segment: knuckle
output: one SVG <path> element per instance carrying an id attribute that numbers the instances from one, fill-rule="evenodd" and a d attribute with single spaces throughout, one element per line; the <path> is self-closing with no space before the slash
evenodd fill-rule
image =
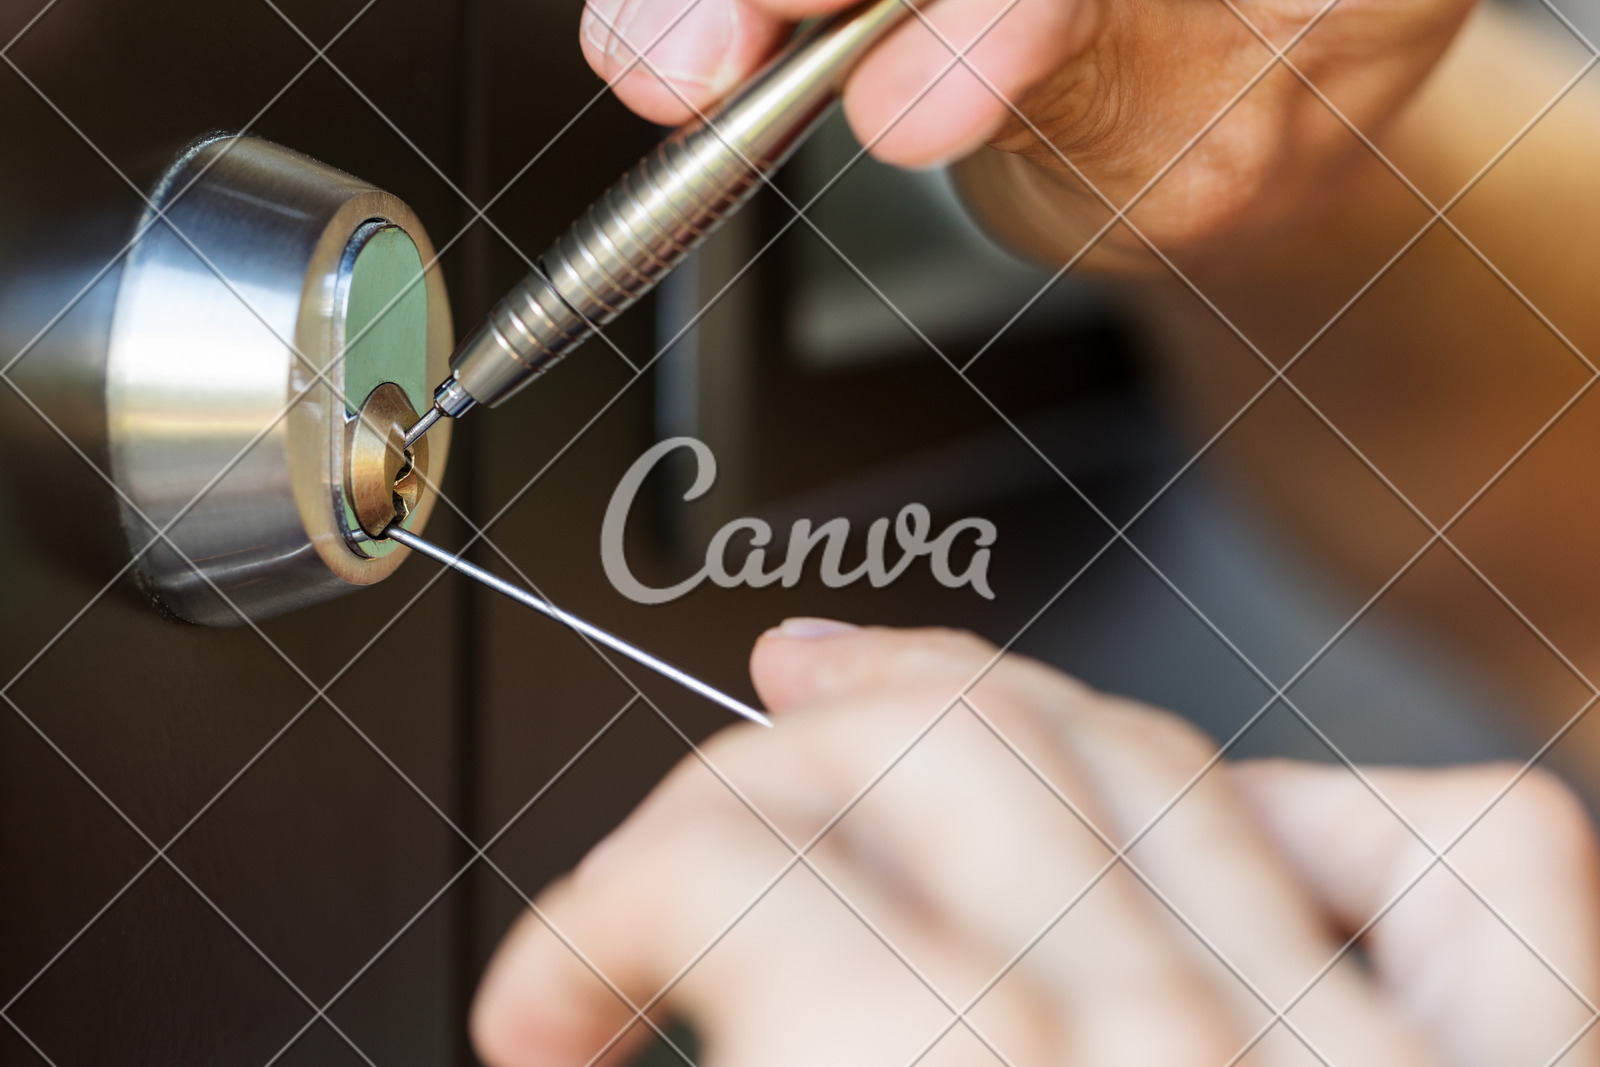
<path id="1" fill-rule="evenodd" d="M 1115 35 L 1102 35 L 1088 54 L 1060 69 L 1054 76 L 1023 94 L 1017 103 L 1029 122 L 1011 118 L 991 142 L 999 150 L 1014 152 L 1046 166 L 1057 164 L 1059 152 L 1090 168 L 1120 153 L 1131 125 L 1128 117 L 1133 96 Z"/>
<path id="2" fill-rule="evenodd" d="M 1082 681 L 1054 667 L 1025 655 L 1009 652 L 1004 658 L 999 672 L 1012 679 L 1029 690 L 1049 690 L 1063 703 L 1092 702 L 1109 698 Z"/>
<path id="3" fill-rule="evenodd" d="M 1057 669 L 1026 656 L 1007 652 L 991 672 L 987 673 L 971 691 L 969 703 L 974 703 L 998 722 L 1027 725 L 1031 729 L 1055 733 L 1065 719 L 1084 707 L 1107 698 L 1079 680 Z"/>
<path id="4" fill-rule="evenodd" d="M 1176 713 L 1135 700 L 1100 691 L 1055 669 L 1020 656 L 1007 656 L 1001 668 L 985 679 L 971 694 L 984 713 L 1005 727 L 1024 727 L 1035 736 L 1050 737 L 1069 746 L 1109 743 L 1134 756 L 1141 765 L 1163 780 L 1184 780 L 1217 755 L 1218 743 L 1211 735 Z"/>
<path id="5" fill-rule="evenodd" d="M 1592 859 L 1596 852 L 1594 831 L 1585 807 L 1573 789 L 1554 773 L 1542 768 L 1535 768 L 1511 789 L 1497 807 L 1498 818 L 1496 822 L 1501 833 L 1530 850 Z M 1506 765 L 1496 765 L 1484 772 L 1490 775 L 1497 774 L 1502 782 L 1510 768 Z"/>
<path id="6" fill-rule="evenodd" d="M 1600 891 L 1600 850 L 1588 811 L 1579 796 L 1557 775 L 1538 767 L 1526 773 L 1507 790 L 1507 784 L 1523 770 L 1519 764 L 1493 763 L 1436 772 L 1440 789 L 1435 809 L 1450 828 L 1463 831 L 1460 843 L 1474 869 L 1492 882 L 1503 876 L 1526 884 L 1588 888 L 1584 892 Z"/>
<path id="7" fill-rule="evenodd" d="M 1232 1026 L 1223 1021 L 1215 1006 L 1203 1007 L 1191 1002 L 1172 1019 L 1170 1026 L 1164 1027 L 1165 1054 L 1147 1061 L 1197 1067 L 1231 1062 L 1239 1054 L 1241 1043 Z"/>
<path id="8" fill-rule="evenodd" d="M 717 793 L 703 765 L 691 755 L 682 758 L 651 792 L 635 813 L 634 818 L 653 823 L 673 824 L 713 806 Z M 719 743 L 721 739 L 715 739 L 701 748 L 708 759 L 715 759 L 724 754 L 725 746 Z"/>
<path id="9" fill-rule="evenodd" d="M 1220 1032 L 1216 1025 L 1207 1025 L 1204 1032 L 1197 1032 L 1191 1035 L 1175 1034 L 1143 1062 L 1165 1064 L 1174 1067 L 1212 1067 L 1233 1062 L 1238 1055 L 1242 1042 Z"/>
<path id="10" fill-rule="evenodd" d="M 525 1060 L 529 1049 L 535 1049 L 547 1042 L 546 1024 L 536 1005 L 527 1003 L 516 982 L 507 977 L 506 969 L 497 959 L 471 1004 L 467 1023 L 468 1037 L 480 1060 L 489 1067 L 500 1067 Z"/>
<path id="11" fill-rule="evenodd" d="M 514 1058 L 531 1037 L 522 1033 L 525 1028 L 519 1023 L 520 1013 L 503 1010 L 497 1000 L 480 998 L 474 1005 L 469 1022 L 469 1032 L 471 1043 L 479 1058 L 489 1067 L 500 1067 L 514 1062 Z"/>
<path id="12" fill-rule="evenodd" d="M 1115 714 L 1125 727 L 1135 733 L 1150 759 L 1158 764 L 1190 772 L 1197 765 L 1212 757 L 1217 751 L 1217 742 L 1201 729 L 1175 713 L 1137 702 L 1117 699 L 1113 701 Z"/>
<path id="13" fill-rule="evenodd" d="M 1124 1040 L 1134 1047 L 1118 1048 L 1119 1062 L 1153 1064 L 1160 1064 L 1164 1067 L 1214 1067 L 1234 1061 L 1243 1043 L 1232 1027 L 1221 1020 L 1215 1005 L 1201 1006 L 1186 1000 L 1181 1003 L 1168 1003 L 1158 1014 L 1160 1025 L 1124 1031 Z"/>
<path id="14" fill-rule="evenodd" d="M 1269 36 L 1296 32 L 1312 18 L 1317 16 L 1326 5 L 1325 0 L 1255 0 L 1247 6 L 1251 20 Z M 1353 0 L 1358 4 L 1365 0 Z M 1282 40 L 1281 36 L 1273 38 Z"/>
<path id="15" fill-rule="evenodd" d="M 1182 168 L 1189 178 L 1180 208 L 1191 220 L 1192 229 L 1201 237 L 1232 230 L 1261 206 L 1263 189 L 1271 184 L 1284 163 L 1286 142 L 1281 129 L 1294 125 L 1289 109 L 1274 102 L 1266 105 L 1260 114 L 1241 113 L 1237 122 L 1225 122 L 1214 129 L 1194 150 L 1194 167 Z"/>
<path id="16" fill-rule="evenodd" d="M 728 824 L 739 822 L 730 813 L 730 796 L 692 756 L 684 758 L 626 819 L 585 855 L 571 874 L 572 883 L 593 892 L 618 879 L 620 871 L 656 867 L 691 848 L 720 839 Z M 705 747 L 708 758 L 715 759 L 714 742 Z"/>
<path id="17" fill-rule="evenodd" d="M 889 638 L 869 653 L 879 658 L 880 671 L 895 678 L 928 679 L 974 670 L 994 654 L 993 646 L 969 632 L 942 628 L 928 628 L 901 632 L 885 632 Z"/>
<path id="18" fill-rule="evenodd" d="M 985 659 L 994 653 L 994 646 L 969 631 L 947 628 L 928 628 L 915 632 L 924 636 L 930 646 L 937 649 L 950 658 L 968 661 Z"/>

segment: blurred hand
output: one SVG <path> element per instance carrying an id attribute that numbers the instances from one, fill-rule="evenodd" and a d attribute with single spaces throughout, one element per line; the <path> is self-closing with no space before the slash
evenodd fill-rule
<path id="1" fill-rule="evenodd" d="M 1299 1030 L 1271 1027 L 1245 1063 L 1315 1064 L 1301 1037 L 1332 1064 L 1493 1066 L 1546 1062 L 1590 1015 L 1450 872 L 1434 867 L 1364 939 L 1369 966 L 1348 958 L 1322 975 L 1342 944 L 1427 868 L 1432 856 L 1346 769 L 1281 763 L 1211 766 L 1215 744 L 1170 715 L 1095 692 L 1022 657 L 1003 657 L 931 731 L 926 728 L 991 661 L 992 646 L 948 631 L 852 630 L 799 619 L 763 637 L 753 653 L 753 676 L 778 728 L 730 728 L 685 762 L 573 874 L 552 889 L 513 930 L 488 971 L 473 1014 L 474 1040 L 492 1067 L 584 1066 L 631 1024 L 630 1003 L 691 1021 L 707 1043 L 701 1065 L 874 1065 L 945 1064 L 996 1065 L 989 1043 L 1014 1067 L 1179 1067 L 1228 1064 L 1273 1019 L 1264 996 Z M 1450 855 L 1478 889 L 1587 996 L 1600 993 L 1595 850 L 1582 809 L 1553 778 L 1525 777 Z M 1437 843 L 1450 841 L 1512 773 L 1504 766 L 1432 772 L 1374 770 L 1371 780 Z M 621 1057 L 650 1036 L 639 1023 L 610 1052 Z M 1599 1063 L 1591 1041 L 1572 1050 L 1562 1064 Z M 1126 855 L 1139 877 L 1114 856 L 1159 817 Z M 939 999 L 967 1012 L 975 1037 Z M 796 849 L 826 830 L 799 864 Z"/>
<path id="2" fill-rule="evenodd" d="M 1097 223 L 1107 213 L 1061 164 L 1067 158 L 1116 204 L 1123 204 L 1173 158 L 1273 57 L 1240 17 L 1276 46 L 1285 47 L 1328 0 L 1236 0 L 1232 3 L 1152 0 L 926 0 L 923 24 L 913 18 L 867 58 L 849 84 L 844 105 L 857 137 L 886 162 L 915 167 L 951 161 L 987 143 L 1030 160 Z M 1359 145 L 1290 73 L 1280 68 L 1267 75 L 1145 201 L 1139 224 L 1157 244 L 1170 248 L 1230 235 L 1239 227 L 1271 228 L 1297 211 Z M 590 0 L 582 25 L 582 49 L 596 72 L 611 80 L 624 103 L 653 121 L 677 124 L 721 97 L 759 65 L 799 19 L 847 7 L 847 0 Z M 1343 0 L 1290 51 L 1290 59 L 1362 130 L 1372 135 L 1421 83 L 1473 6 L 1472 0 L 1410 0 L 1404 4 Z M 964 53 L 967 66 L 951 66 L 954 48 Z M 1009 189 L 1017 176 L 991 178 Z M 1006 102 L 1013 102 L 1029 122 L 1020 121 Z"/>

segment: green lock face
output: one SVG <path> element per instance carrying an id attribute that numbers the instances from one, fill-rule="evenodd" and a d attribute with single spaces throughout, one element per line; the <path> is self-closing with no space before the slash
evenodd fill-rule
<path id="1" fill-rule="evenodd" d="M 428 484 L 427 454 L 405 455 L 388 446 L 388 463 L 383 462 L 395 422 L 412 420 L 431 402 L 428 369 L 428 298 L 423 284 L 424 264 L 415 243 L 401 227 L 378 219 L 363 225 L 351 239 L 341 271 L 343 416 L 347 424 L 344 446 L 344 524 L 354 550 L 369 558 L 381 558 L 396 550 L 392 542 L 374 539 L 373 501 L 393 498 L 398 522 L 409 529 L 416 518 L 415 492 Z M 396 491 L 393 474 L 397 469 L 409 480 L 411 492 Z"/>
<path id="2" fill-rule="evenodd" d="M 427 296 L 422 283 L 424 264 L 415 244 L 403 229 L 390 223 L 372 222 L 362 227 L 352 239 L 344 317 L 344 394 L 347 416 L 355 414 L 372 390 L 386 381 L 400 385 L 415 410 L 423 411 L 429 402 L 431 382 L 427 380 Z"/>

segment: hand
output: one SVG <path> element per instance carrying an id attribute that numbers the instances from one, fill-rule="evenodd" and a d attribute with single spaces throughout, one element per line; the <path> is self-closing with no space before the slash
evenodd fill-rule
<path id="1" fill-rule="evenodd" d="M 902 26 L 863 63 L 848 86 L 844 105 L 857 137 L 886 162 L 922 167 L 956 159 L 987 143 L 1027 160 L 1033 168 L 990 161 L 974 195 L 1002 231 L 1015 223 L 1038 246 L 1041 223 L 1064 255 L 1110 215 L 1070 174 L 1067 159 L 1120 207 L 1177 155 L 1271 61 L 1272 53 L 1245 21 L 1276 47 L 1287 46 L 1328 0 L 1211 0 L 930 0 L 921 16 Z M 1249 232 L 1271 232 L 1315 202 L 1311 193 L 1361 147 L 1288 69 L 1270 71 L 1143 202 L 1136 220 L 1151 240 L 1170 250 Z M 582 47 L 594 70 L 609 79 L 624 73 L 615 91 L 636 112 L 659 123 L 679 123 L 714 102 L 754 70 L 799 18 L 847 7 L 847 0 L 591 0 L 583 18 Z M 1426 77 L 1473 6 L 1472 0 L 1417 0 L 1396 5 L 1343 0 L 1290 49 L 1289 59 L 1363 132 L 1375 133 Z M 967 66 L 953 66 L 953 48 L 964 52 Z"/>
<path id="2" fill-rule="evenodd" d="M 1493 1066 L 1545 1062 L 1590 1016 L 1450 873 L 1434 868 L 1364 940 L 1371 970 L 1347 957 L 1296 1001 L 1356 931 L 1427 867 L 1430 856 L 1345 768 L 1273 764 L 1211 766 L 1215 745 L 1169 714 L 1094 692 L 1047 668 L 953 632 L 838 629 L 805 620 L 768 634 L 756 645 L 752 671 L 777 729 L 731 728 L 684 761 L 634 814 L 514 928 L 489 969 L 472 1016 L 479 1053 L 494 1067 L 584 1065 L 615 1040 L 609 1063 L 649 1038 L 626 1003 L 689 1019 L 707 1043 L 701 1064 L 908 1065 L 932 1044 L 924 1064 L 999 1064 L 987 1043 L 1015 1067 L 1229 1064 L 1273 1017 L 1260 998 L 1293 1010 L 1257 1044 L 1247 1064 L 1315 1064 L 1301 1036 L 1333 1064 Z M 1450 855 L 1453 864 L 1588 997 L 1600 995 L 1595 850 L 1582 809 L 1552 777 L 1526 776 Z M 1507 766 L 1432 772 L 1370 771 L 1374 784 L 1438 843 L 1450 840 L 1513 773 Z M 1571 1051 L 1563 1064 L 1600 1063 L 1592 1040 Z M 801 848 L 826 831 L 800 862 L 783 838 Z"/>

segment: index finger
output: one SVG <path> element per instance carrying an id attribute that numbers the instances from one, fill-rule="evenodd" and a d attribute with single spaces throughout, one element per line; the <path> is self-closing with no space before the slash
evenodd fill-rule
<path id="1" fill-rule="evenodd" d="M 592 0 L 585 7 L 580 30 L 581 49 L 592 68 L 610 83 L 621 102 L 643 117 L 659 124 L 677 125 L 691 119 L 695 110 L 709 107 L 758 68 L 791 29 L 792 22 L 770 6 L 750 0 Z M 818 0 L 803 4 L 790 2 L 786 6 L 812 13 L 843 6 L 849 0 Z"/>
<path id="2" fill-rule="evenodd" d="M 1084 49 L 1100 28 L 1102 5 L 1088 0 L 901 0 L 918 10 L 879 44 L 850 77 L 844 107 L 855 136 L 880 159 L 899 166 L 927 167 L 965 155 L 991 137 L 1008 119 L 1020 96 Z M 583 18 L 583 49 L 593 68 L 612 83 L 619 98 L 639 115 L 660 123 L 682 123 L 715 103 L 752 74 L 777 47 L 799 17 L 826 14 L 849 6 L 853 0 L 591 0 Z"/>

